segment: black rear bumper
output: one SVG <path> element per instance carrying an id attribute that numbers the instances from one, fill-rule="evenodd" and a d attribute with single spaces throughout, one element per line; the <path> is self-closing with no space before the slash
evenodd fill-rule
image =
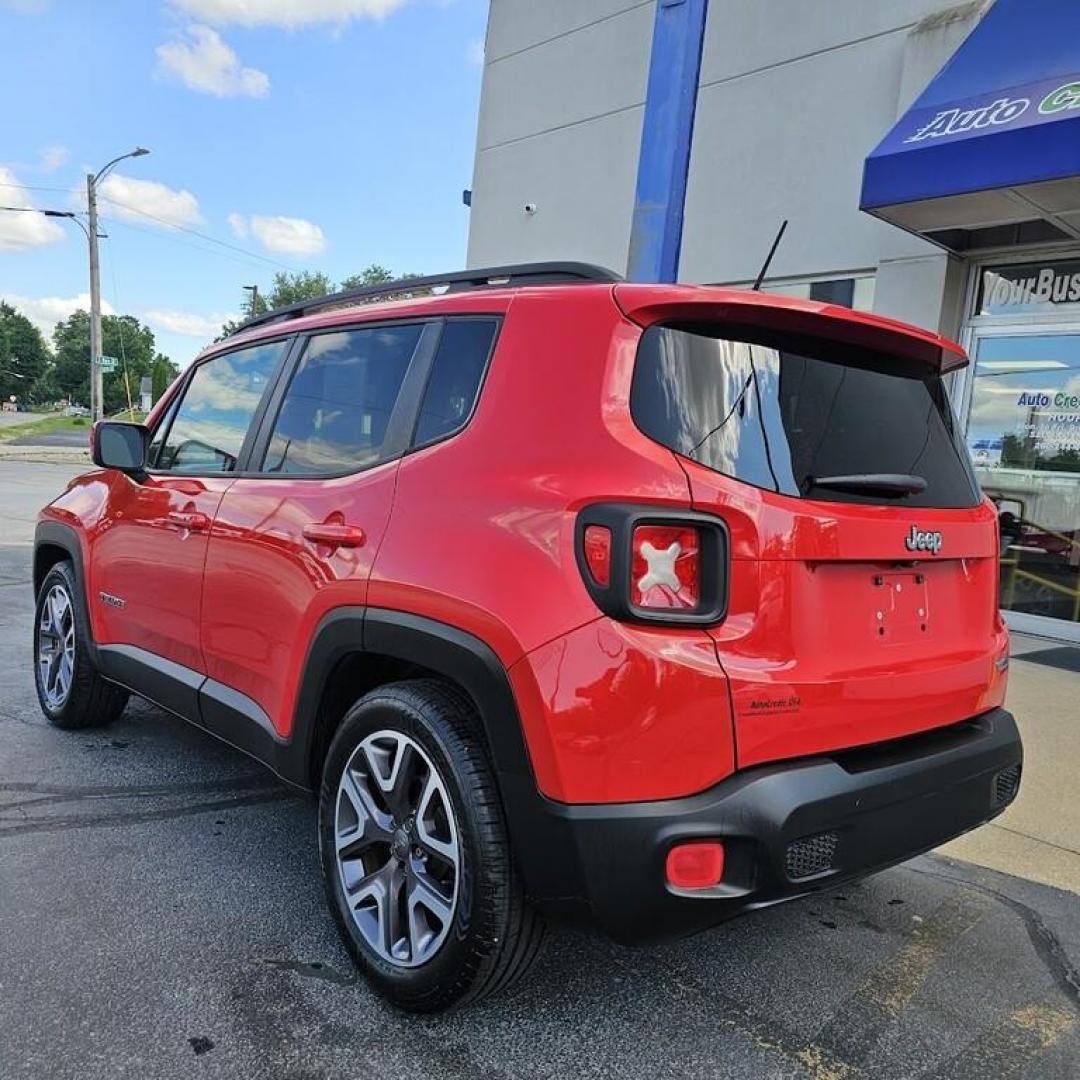
<path id="1" fill-rule="evenodd" d="M 576 806 L 548 803 L 534 838 L 544 849 L 524 867 L 528 887 L 544 908 L 555 914 L 584 915 L 618 941 L 643 942 L 698 931 L 750 909 L 770 905 L 898 863 L 992 819 L 1016 796 L 1023 751 L 1014 718 L 999 708 L 971 720 L 897 742 L 789 763 L 749 769 L 694 797 L 652 803 Z M 667 850 L 678 841 L 707 838 L 723 841 L 726 855 L 723 881 L 713 889 L 691 893 L 675 891 L 664 881 Z"/>

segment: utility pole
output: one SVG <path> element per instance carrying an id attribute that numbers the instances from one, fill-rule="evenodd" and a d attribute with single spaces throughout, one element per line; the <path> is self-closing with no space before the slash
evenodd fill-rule
<path id="1" fill-rule="evenodd" d="M 97 204 L 97 186 L 112 167 L 124 159 L 147 155 L 149 150 L 137 146 L 133 151 L 118 157 L 109 162 L 95 174 L 87 174 L 88 224 L 91 311 L 90 316 L 90 407 L 92 424 L 104 417 L 103 376 L 101 365 L 102 345 L 102 316 L 101 312 Z"/>
<path id="2" fill-rule="evenodd" d="M 253 318 L 259 314 L 258 309 L 259 289 L 257 284 L 244 286 L 243 290 L 251 293 L 251 299 L 250 304 L 249 317 Z"/>
<path id="3" fill-rule="evenodd" d="M 87 173 L 87 184 L 89 239 L 90 299 L 91 308 L 90 321 L 90 402 L 91 424 L 103 419 L 103 377 L 101 364 L 102 346 L 102 321 L 100 295 L 100 286 L 96 189 L 96 178 L 94 174 Z"/>

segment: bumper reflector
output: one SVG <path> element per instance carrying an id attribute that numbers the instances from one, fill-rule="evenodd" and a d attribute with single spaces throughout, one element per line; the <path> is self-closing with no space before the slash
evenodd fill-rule
<path id="1" fill-rule="evenodd" d="M 666 878 L 669 885 L 684 889 L 701 889 L 713 887 L 719 883 L 723 875 L 724 861 L 724 847 L 720 842 L 700 842 L 696 841 L 676 845 L 669 850 L 666 860 Z"/>

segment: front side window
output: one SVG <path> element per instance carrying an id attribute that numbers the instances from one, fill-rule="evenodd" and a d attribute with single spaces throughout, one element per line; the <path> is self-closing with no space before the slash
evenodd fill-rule
<path id="1" fill-rule="evenodd" d="M 402 324 L 321 334 L 311 338 L 283 399 L 266 454 L 263 471 L 278 474 L 334 474 L 362 469 L 381 460 L 390 419 L 425 324 Z"/>
<path id="2" fill-rule="evenodd" d="M 718 472 L 769 491 L 827 501 L 949 508 L 974 507 L 980 498 L 964 443 L 941 378 L 925 369 L 915 369 L 897 357 L 822 340 L 774 338 L 762 343 L 723 337 L 722 327 L 651 327 L 640 343 L 631 396 L 632 415 L 639 428 L 654 440 Z M 882 478 L 903 477 L 910 489 L 881 489 Z"/>
<path id="3" fill-rule="evenodd" d="M 281 340 L 223 354 L 201 363 L 194 372 L 173 415 L 163 440 L 151 459 L 151 467 L 156 470 L 187 474 L 234 472 L 256 410 L 288 343 Z"/>

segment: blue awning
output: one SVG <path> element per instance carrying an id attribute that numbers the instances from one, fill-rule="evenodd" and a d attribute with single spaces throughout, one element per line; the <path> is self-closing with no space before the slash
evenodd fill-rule
<path id="1" fill-rule="evenodd" d="M 978 227 L 1033 218 L 1054 221 L 1056 215 L 1080 212 L 1080 181 L 1074 185 L 1055 183 L 1080 176 L 1080 0 L 997 0 L 959 49 L 865 161 L 860 208 L 919 232 L 956 227 Z M 1001 192 L 1004 198 L 979 197 L 991 192 Z"/>

